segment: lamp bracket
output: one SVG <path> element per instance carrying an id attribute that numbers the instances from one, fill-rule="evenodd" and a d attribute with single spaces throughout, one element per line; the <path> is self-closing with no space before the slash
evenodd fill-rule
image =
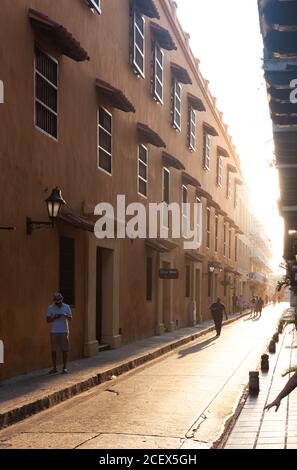
<path id="1" fill-rule="evenodd" d="M 52 221 L 35 221 L 28 217 L 26 219 L 26 227 L 27 235 L 31 235 L 34 229 L 39 229 L 47 227 L 52 227 L 54 226 L 54 222 Z"/>

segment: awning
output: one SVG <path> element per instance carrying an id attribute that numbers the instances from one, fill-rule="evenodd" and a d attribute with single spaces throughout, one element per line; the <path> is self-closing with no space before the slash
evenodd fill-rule
<path id="1" fill-rule="evenodd" d="M 226 212 L 221 209 L 218 209 L 218 213 L 222 216 L 226 218 L 228 216 Z"/>
<path id="2" fill-rule="evenodd" d="M 228 217 L 225 218 L 225 219 L 228 224 L 234 228 L 235 224 L 235 222 L 231 219 Z"/>
<path id="3" fill-rule="evenodd" d="M 94 232 L 94 222 L 93 222 L 88 218 L 72 210 L 67 207 L 63 207 L 58 217 L 58 219 L 70 224 L 75 227 L 79 229 L 87 231 Z"/>
<path id="4" fill-rule="evenodd" d="M 160 16 L 157 8 L 153 0 L 134 0 L 135 5 L 142 14 L 146 16 L 151 18 L 160 19 Z"/>
<path id="5" fill-rule="evenodd" d="M 236 272 L 234 268 L 229 267 L 225 267 L 224 270 L 225 274 L 226 273 L 236 274 Z"/>
<path id="6" fill-rule="evenodd" d="M 209 124 L 205 122 L 203 122 L 203 127 L 206 133 L 210 135 L 215 137 L 219 136 L 218 132 L 217 131 L 214 127 Z"/>
<path id="7" fill-rule="evenodd" d="M 243 181 L 239 178 L 235 178 L 235 184 L 241 186 L 243 185 Z"/>
<path id="8" fill-rule="evenodd" d="M 230 164 L 227 164 L 227 168 L 228 172 L 235 173 L 237 173 L 237 169 L 234 165 Z"/>
<path id="9" fill-rule="evenodd" d="M 47 16 L 33 9 L 29 9 L 29 19 L 34 30 L 42 36 L 61 53 L 76 61 L 84 61 L 90 59 L 88 53 L 84 50 L 80 44 L 64 26 L 52 20 Z"/>
<path id="10" fill-rule="evenodd" d="M 198 197 L 201 196 L 207 199 L 208 200 L 212 200 L 212 198 L 211 194 L 206 191 L 200 187 L 198 187 L 196 192 Z"/>
<path id="11" fill-rule="evenodd" d="M 151 32 L 161 48 L 171 51 L 172 50 L 177 50 L 177 46 L 175 44 L 169 31 L 154 22 L 150 21 L 150 26 Z"/>
<path id="12" fill-rule="evenodd" d="M 221 208 L 219 204 L 217 203 L 212 199 L 210 200 L 208 200 L 208 205 L 215 208 L 217 211 L 221 211 Z"/>
<path id="13" fill-rule="evenodd" d="M 190 251 L 186 251 L 185 256 L 186 259 L 191 261 L 193 262 L 197 262 L 201 263 L 205 257 L 205 255 L 200 254 L 193 250 L 188 250 Z"/>
<path id="14" fill-rule="evenodd" d="M 146 239 L 145 241 L 145 245 L 149 248 L 155 251 L 162 253 L 170 251 L 161 243 L 161 242 L 154 239 Z"/>
<path id="15" fill-rule="evenodd" d="M 206 109 L 201 99 L 197 97 L 190 93 L 188 93 L 188 101 L 190 106 L 196 110 L 202 112 L 202 111 L 206 111 Z"/>
<path id="16" fill-rule="evenodd" d="M 192 83 L 191 77 L 186 69 L 175 63 L 171 62 L 171 70 L 178 82 L 188 85 L 191 85 Z"/>
<path id="17" fill-rule="evenodd" d="M 176 158 L 168 153 L 164 151 L 163 150 L 162 156 L 163 164 L 167 166 L 168 167 L 172 167 L 178 170 L 185 170 L 185 168 L 183 164 Z"/>
<path id="18" fill-rule="evenodd" d="M 192 186 L 198 188 L 196 187 L 201 187 L 201 185 L 198 180 L 187 173 L 185 172 L 183 172 L 182 175 L 182 180 L 184 184 Z"/>
<path id="19" fill-rule="evenodd" d="M 217 155 L 225 158 L 230 158 L 230 155 L 227 150 L 220 146 L 217 146 Z"/>
<path id="20" fill-rule="evenodd" d="M 129 101 L 122 91 L 114 87 L 108 83 L 100 79 L 96 79 L 96 88 L 99 94 L 105 98 L 113 107 L 121 110 L 125 112 L 135 112 L 135 109 L 131 102 Z"/>
<path id="21" fill-rule="evenodd" d="M 146 143 L 161 148 L 166 148 L 166 145 L 160 136 L 148 126 L 145 124 L 141 123 L 137 123 L 137 128 L 140 139 L 142 143 Z"/>

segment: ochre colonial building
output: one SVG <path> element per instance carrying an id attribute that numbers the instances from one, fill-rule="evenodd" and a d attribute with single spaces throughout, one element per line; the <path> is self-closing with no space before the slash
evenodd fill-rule
<path id="1" fill-rule="evenodd" d="M 71 359 L 97 354 L 101 345 L 117 348 L 122 344 L 200 322 L 210 317 L 209 306 L 219 295 L 231 311 L 233 296 L 243 293 L 247 302 L 251 294 L 249 287 L 249 213 L 248 195 L 237 155 L 213 96 L 199 70 L 199 62 L 190 51 L 189 38 L 178 22 L 175 2 L 169 0 L 2 0 L 0 23 L 0 78 L 4 85 L 4 104 L 0 104 L 0 184 L 2 197 L 1 224 L 16 227 L 15 231 L 1 231 L 1 282 L 0 337 L 5 347 L 5 364 L 0 366 L 0 379 L 48 366 L 50 360 L 48 334 L 45 314 L 53 292 L 61 290 L 74 313 L 71 328 Z M 202 230 L 202 243 L 199 250 L 185 250 L 182 239 L 97 239 L 94 235 L 94 209 L 99 202 L 115 204 L 119 194 L 126 196 L 126 204 L 140 202 L 148 206 L 151 202 L 203 203 L 198 223 Z M 56 185 L 60 188 L 66 203 L 54 227 L 26 233 L 26 218 L 46 220 L 45 200 Z M 159 268 L 175 268 L 180 273 L 177 280 L 164 280 L 159 277 Z"/>

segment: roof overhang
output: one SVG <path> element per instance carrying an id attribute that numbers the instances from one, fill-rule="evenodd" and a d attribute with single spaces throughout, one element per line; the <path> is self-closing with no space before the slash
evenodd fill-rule
<path id="1" fill-rule="evenodd" d="M 88 53 L 84 50 L 80 44 L 66 28 L 62 25 L 49 18 L 49 17 L 38 11 L 30 8 L 28 14 L 33 29 L 37 33 L 60 53 L 76 61 L 84 61 L 90 59 Z"/>
<path id="2" fill-rule="evenodd" d="M 122 91 L 114 87 L 110 84 L 100 79 L 96 79 L 96 87 L 98 94 L 107 100 L 113 107 L 121 110 L 125 112 L 135 112 L 135 108 Z"/>
<path id="3" fill-rule="evenodd" d="M 177 46 L 175 44 L 169 31 L 158 24 L 152 21 L 151 20 L 150 25 L 151 33 L 161 48 L 171 51 L 173 50 L 177 50 Z"/>
<path id="4" fill-rule="evenodd" d="M 154 1 L 152 0 L 134 0 L 135 5 L 142 14 L 146 16 L 151 18 L 160 19 L 160 15 Z"/>
<path id="5" fill-rule="evenodd" d="M 190 93 L 188 93 L 188 102 L 191 107 L 196 110 L 200 112 L 205 112 L 206 110 L 205 105 L 204 107 L 203 101 L 199 98 Z"/>
<path id="6" fill-rule="evenodd" d="M 164 253 L 169 251 L 167 247 L 166 249 L 166 246 L 162 244 L 162 239 L 161 241 L 153 239 L 146 239 L 145 241 L 145 245 L 152 250 L 157 252 Z"/>
<path id="7" fill-rule="evenodd" d="M 200 263 L 204 261 L 205 255 L 200 254 L 193 250 L 188 250 L 185 252 L 185 256 L 186 260 L 188 260 L 192 262 L 195 262 Z"/>
<path id="8" fill-rule="evenodd" d="M 199 197 L 203 197 L 207 199 L 208 200 L 212 200 L 212 198 L 211 194 L 206 191 L 200 187 L 198 187 L 197 190 L 197 196 Z"/>
<path id="9" fill-rule="evenodd" d="M 165 143 L 159 135 L 148 126 L 145 124 L 141 123 L 137 123 L 137 129 L 140 141 L 145 144 L 150 144 L 157 147 L 162 148 L 166 148 L 166 144 Z"/>
<path id="10" fill-rule="evenodd" d="M 239 178 L 235 178 L 235 184 L 241 186 L 243 185 L 243 181 Z"/>
<path id="11" fill-rule="evenodd" d="M 217 155 L 225 158 L 230 158 L 230 155 L 228 151 L 222 147 L 221 146 L 217 146 Z"/>
<path id="12" fill-rule="evenodd" d="M 67 207 L 63 207 L 60 212 L 58 218 L 58 219 L 67 223 L 78 229 L 86 231 L 94 232 L 94 226 L 95 226 L 93 221 L 79 213 Z"/>
<path id="13" fill-rule="evenodd" d="M 212 126 L 208 123 L 207 122 L 203 122 L 203 128 L 205 132 L 209 135 L 210 135 L 214 137 L 218 137 L 219 135 L 218 131 Z"/>
<path id="14" fill-rule="evenodd" d="M 170 67 L 171 65 L 171 71 L 172 73 L 175 77 L 178 82 L 188 85 L 190 85 L 192 84 L 192 80 L 187 70 L 181 66 L 175 63 L 171 62 Z"/>
<path id="15" fill-rule="evenodd" d="M 214 208 L 219 212 L 221 212 L 221 208 L 219 204 L 214 201 L 213 199 L 210 199 L 207 201 L 208 205 L 209 206 L 210 206 Z"/>
<path id="16" fill-rule="evenodd" d="M 175 157 L 168 153 L 164 151 L 163 150 L 162 157 L 163 163 L 165 166 L 174 168 L 178 170 L 182 170 L 184 171 L 185 169 L 184 165 Z"/>
<path id="17" fill-rule="evenodd" d="M 182 178 L 183 184 L 192 186 L 196 188 L 199 187 L 201 187 L 201 185 L 197 179 L 185 172 L 182 173 Z"/>
<path id="18" fill-rule="evenodd" d="M 228 172 L 233 173 L 237 173 L 237 169 L 234 165 L 230 164 L 227 164 L 227 168 Z"/>

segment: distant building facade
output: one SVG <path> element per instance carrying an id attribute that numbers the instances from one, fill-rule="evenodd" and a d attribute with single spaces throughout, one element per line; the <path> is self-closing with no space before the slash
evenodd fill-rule
<path id="1" fill-rule="evenodd" d="M 268 255 L 256 236 L 250 241 L 251 224 L 248 194 L 236 152 L 215 101 L 199 69 L 199 62 L 193 55 L 189 46 L 189 38 L 178 22 L 175 2 L 170 0 L 62 0 L 58 2 L 35 0 L 1 0 L 0 45 L 1 79 L 5 86 L 5 103 L 0 106 L 0 177 L 2 197 L 1 223 L 17 227 L 15 232 L 1 232 L 1 300 L 0 337 L 5 347 L 5 362 L 0 369 L 0 379 L 47 366 L 49 362 L 48 326 L 45 322 L 45 313 L 53 292 L 61 291 L 74 312 L 71 327 L 71 358 L 96 355 L 102 345 L 117 349 L 122 344 L 210 319 L 209 306 L 219 295 L 231 312 L 234 296 L 242 295 L 249 301 L 251 280 L 255 285 L 266 272 L 264 266 Z M 140 201 L 148 208 L 149 203 L 202 203 L 197 223 L 202 227 L 201 248 L 187 251 L 179 239 L 99 239 L 94 236 L 94 209 L 99 202 L 107 202 L 115 206 L 118 194 L 125 195 L 127 204 Z M 26 217 L 41 220 L 46 218 L 44 200 L 54 186 L 59 186 L 67 203 L 53 229 L 35 230 L 30 236 L 26 232 Z M 160 277 L 160 269 L 178 269 L 179 279 L 166 280 Z M 264 293 L 262 287 L 255 287 L 255 292 Z"/>

